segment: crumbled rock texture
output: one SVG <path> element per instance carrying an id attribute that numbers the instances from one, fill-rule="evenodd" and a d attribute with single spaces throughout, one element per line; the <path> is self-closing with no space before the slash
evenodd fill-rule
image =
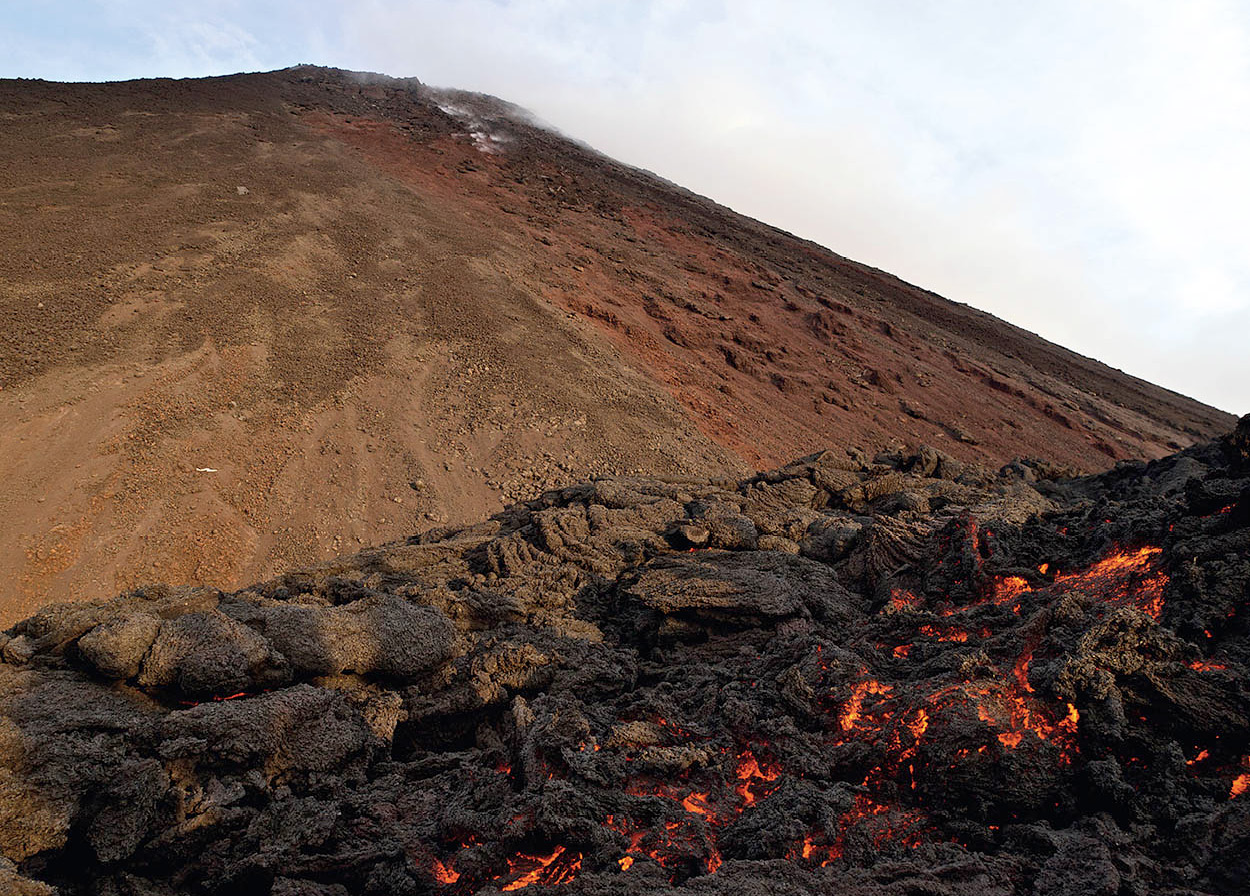
<path id="1" fill-rule="evenodd" d="M 1068 479 L 1043 462 L 1014 462 L 996 473 L 928 449 L 876 456 L 828 450 L 740 483 L 605 478 L 546 494 L 475 525 L 439 529 L 234 592 L 148 586 L 105 601 L 51 606 L 0 636 L 0 888 L 6 893 L 129 896 L 256 893 L 289 896 L 494 893 L 528 888 L 566 893 L 844 893 L 864 896 L 1246 894 L 1250 879 L 1250 418 L 1232 435 L 1150 463 L 1127 462 L 1100 476 Z"/>

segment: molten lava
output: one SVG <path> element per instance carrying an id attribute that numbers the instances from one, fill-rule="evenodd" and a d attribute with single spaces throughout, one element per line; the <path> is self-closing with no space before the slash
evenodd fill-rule
<path id="1" fill-rule="evenodd" d="M 450 866 L 450 864 L 445 864 L 435 857 L 432 861 L 432 869 L 435 879 L 442 884 L 455 884 L 460 878 L 460 873 Z"/>
<path id="2" fill-rule="evenodd" d="M 1118 549 L 1083 571 L 1055 575 L 1054 586 L 1058 590 L 1086 592 L 1114 605 L 1132 604 L 1155 620 L 1161 618 L 1164 602 L 1163 593 L 1169 580 L 1161 565 L 1162 547 L 1144 546 L 1134 550 Z"/>
<path id="3" fill-rule="evenodd" d="M 557 846 L 551 854 L 546 856 L 538 856 L 522 854 L 508 860 L 509 872 L 495 879 L 499 880 L 520 873 L 520 875 L 501 887 L 501 891 L 512 891 L 524 888 L 535 884 L 552 885 L 564 884 L 572 881 L 581 865 L 582 857 L 580 853 L 567 855 L 565 846 Z"/>
<path id="4" fill-rule="evenodd" d="M 1225 670 L 1227 667 L 1223 664 L 1215 662 L 1200 660 L 1195 660 L 1187 664 L 1192 670 L 1204 672 Z"/>
<path id="5" fill-rule="evenodd" d="M 926 636 L 940 641 L 959 642 L 966 642 L 969 637 L 969 632 L 954 626 L 950 626 L 940 629 L 931 625 L 923 625 L 919 627 L 919 631 Z"/>
<path id="6" fill-rule="evenodd" d="M 1250 772 L 1242 772 L 1234 777 L 1231 782 L 1229 798 L 1233 799 L 1238 797 L 1250 790 Z M 1250 768 L 1250 756 L 1245 756 L 1242 761 L 1242 765 L 1247 768 Z"/>
<path id="7" fill-rule="evenodd" d="M 889 605 L 892 610 L 899 611 L 907 609 L 915 609 L 921 606 L 924 602 L 923 598 L 908 590 L 904 589 L 894 588 L 891 594 Z"/>
<path id="8" fill-rule="evenodd" d="M 767 764 L 762 768 L 751 749 L 746 749 L 740 754 L 736 772 L 736 776 L 739 782 L 735 790 L 746 807 L 756 804 L 757 796 L 753 789 L 777 780 L 781 773 L 780 769 L 775 766 Z M 762 796 L 767 796 L 770 790 Z"/>
<path id="9" fill-rule="evenodd" d="M 850 697 L 845 704 L 839 720 L 840 725 L 843 731 L 850 731 L 856 727 L 860 719 L 865 699 L 870 695 L 888 695 L 893 688 L 871 679 L 866 679 L 854 684 Z M 867 672 L 863 669 L 861 675 Z"/>
<path id="10" fill-rule="evenodd" d="M 951 616 L 988 603 L 1000 606 L 1009 605 L 1014 613 L 1021 613 L 1018 597 L 1035 590 L 1082 591 L 1113 605 L 1133 605 L 1156 620 L 1160 618 L 1163 608 L 1163 593 L 1170 579 L 1162 568 L 1162 549 L 1155 546 L 1144 546 L 1133 550 L 1117 549 L 1085 570 L 1070 573 L 1056 574 L 1050 584 L 1036 590 L 1022 576 L 1001 576 L 994 579 L 985 593 L 970 602 L 943 607 L 939 612 L 944 616 Z M 1043 563 L 1037 568 L 1043 576 L 1050 570 L 1050 563 Z"/>
<path id="11" fill-rule="evenodd" d="M 1022 577 L 1016 576 L 1007 576 L 996 581 L 994 585 L 991 600 L 995 605 L 1003 605 L 1014 601 L 1021 595 L 1031 590 L 1028 581 Z M 1018 614 L 1019 608 L 1013 608 Z"/>
<path id="12" fill-rule="evenodd" d="M 681 804 L 686 811 L 696 814 L 703 815 L 709 815 L 709 808 L 707 802 L 708 793 L 704 792 L 696 792 L 690 794 L 681 801 Z"/>
<path id="13" fill-rule="evenodd" d="M 801 842 L 787 852 L 787 858 L 827 866 L 842 857 L 846 841 L 853 831 L 867 837 L 879 850 L 891 841 L 916 849 L 923 841 L 930 828 L 927 817 L 922 812 L 901 809 L 874 800 L 870 795 L 856 794 L 854 805 L 838 819 L 836 833 L 831 842 L 820 832 L 808 833 Z"/>

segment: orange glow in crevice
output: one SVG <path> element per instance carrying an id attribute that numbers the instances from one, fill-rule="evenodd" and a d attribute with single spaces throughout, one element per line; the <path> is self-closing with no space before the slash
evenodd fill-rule
<path id="1" fill-rule="evenodd" d="M 1231 782 L 1229 798 L 1234 799 L 1239 797 L 1246 793 L 1250 788 L 1250 772 L 1242 772 L 1234 777 Z M 1250 754 L 1242 759 L 1242 763 L 1243 767 L 1250 768 Z"/>
<path id="2" fill-rule="evenodd" d="M 636 796 L 656 796 L 678 802 L 686 814 L 682 819 L 666 821 L 661 826 L 654 823 L 640 824 L 630 819 L 608 814 L 605 826 L 627 837 L 629 842 L 625 855 L 616 860 L 622 871 L 630 870 L 640 857 L 647 856 L 666 869 L 682 868 L 691 858 L 699 858 L 709 875 L 716 873 L 722 865 L 722 858 L 716 842 L 718 829 L 774 791 L 772 783 L 780 778 L 782 771 L 774 762 L 759 759 L 751 748 L 738 752 L 731 781 L 737 800 L 727 799 L 729 790 L 714 794 L 712 789 L 688 790 L 672 785 L 639 780 L 626 784 L 625 793 Z"/>
<path id="3" fill-rule="evenodd" d="M 581 865 L 582 857 L 581 853 L 567 854 L 565 846 L 557 846 L 551 854 L 546 856 L 539 856 L 520 854 L 508 860 L 509 870 L 506 875 L 501 875 L 497 880 L 514 875 L 521 874 L 499 889 L 503 891 L 515 891 L 535 884 L 550 885 L 564 884 L 573 880 Z"/>
<path id="4" fill-rule="evenodd" d="M 843 855 L 846 838 L 853 829 L 860 828 L 878 849 L 893 841 L 914 849 L 921 844 L 928 829 L 927 820 L 923 813 L 900 809 L 878 802 L 865 794 L 858 794 L 852 807 L 838 819 L 837 833 L 832 842 L 827 842 L 822 833 L 810 833 L 786 854 L 788 859 L 818 863 L 822 867 L 829 865 Z"/>
<path id="5" fill-rule="evenodd" d="M 1015 601 L 1021 595 L 1032 590 L 1027 580 L 1018 576 L 1006 576 L 995 581 L 990 601 L 997 605 L 1001 605 Z M 1018 613 L 1018 608 L 1012 608 Z"/>
<path id="6" fill-rule="evenodd" d="M 772 792 L 772 788 L 765 788 L 761 786 L 777 780 L 781 773 L 781 769 L 767 762 L 762 766 L 750 749 L 745 749 L 739 754 L 737 768 L 735 773 L 738 783 L 735 789 L 745 806 L 753 805 L 758 799 L 754 789 L 768 790 L 759 795 L 766 796 Z"/>
<path id="7" fill-rule="evenodd" d="M 693 792 L 681 801 L 682 807 L 688 812 L 705 816 L 709 814 L 709 807 L 707 803 L 708 792 Z"/>
<path id="8" fill-rule="evenodd" d="M 205 702 L 221 702 L 234 700 L 250 696 L 249 692 L 245 691 L 226 696 L 214 696 L 205 701 L 179 701 L 181 705 L 191 707 L 200 705 Z M 267 690 L 258 693 L 266 693 Z"/>
<path id="9" fill-rule="evenodd" d="M 915 609 L 919 607 L 923 604 L 923 597 L 917 595 L 909 590 L 897 588 L 892 590 L 889 606 L 896 611 L 908 609 Z"/>
<path id="10" fill-rule="evenodd" d="M 1055 575 L 1054 587 L 1066 591 L 1083 591 L 1116 605 L 1131 604 L 1156 620 L 1160 618 L 1164 606 L 1163 593 L 1169 578 L 1161 568 L 1162 548 L 1154 546 L 1144 546 L 1134 550 L 1118 549 L 1084 571 Z"/>
<path id="11" fill-rule="evenodd" d="M 1201 660 L 1195 660 L 1187 664 L 1190 669 L 1203 672 L 1224 670 L 1227 667 L 1223 664 L 1216 662 Z"/>
<path id="12" fill-rule="evenodd" d="M 945 607 L 940 611 L 942 616 L 950 616 L 989 602 L 1001 606 L 1010 604 L 1013 612 L 1021 612 L 1016 599 L 1032 590 L 1083 591 L 1114 605 L 1132 604 L 1156 620 L 1160 618 L 1163 608 L 1163 592 L 1168 582 L 1168 575 L 1161 569 L 1162 549 L 1151 545 L 1134 549 L 1117 548 L 1101 560 L 1082 571 L 1056 574 L 1051 583 L 1034 589 L 1025 578 L 1018 576 L 1001 576 L 994 579 L 987 594 L 967 604 Z M 1050 563 L 1043 563 L 1037 568 L 1044 576 L 1051 568 Z"/>
<path id="13" fill-rule="evenodd" d="M 865 698 L 871 695 L 887 695 L 892 691 L 892 687 L 871 679 L 865 679 L 856 683 L 853 687 L 850 698 L 846 701 L 839 719 L 841 729 L 848 732 L 856 728 L 862 714 Z M 860 674 L 866 674 L 867 670 L 863 669 Z"/>
<path id="14" fill-rule="evenodd" d="M 1057 748 L 1062 761 L 1070 762 L 1076 752 L 1080 715 L 1075 705 L 1041 700 L 1028 678 L 1038 641 L 1032 638 L 1018 656 L 1004 660 L 995 675 L 946 685 L 922 698 L 913 700 L 904 686 L 875 679 L 866 667 L 829 710 L 826 737 L 835 744 L 868 739 L 882 747 L 885 758 L 865 775 L 863 792 L 834 825 L 810 832 L 788 850 L 789 858 L 826 865 L 840 858 L 852 837 L 884 847 L 888 843 L 919 844 L 932 830 L 926 813 L 894 803 L 893 793 L 917 789 L 925 763 L 933 759 L 922 747 L 942 709 L 962 704 L 984 722 L 983 739 L 957 751 L 955 759 L 1045 741 Z M 686 784 L 631 780 L 625 791 L 634 796 L 657 796 L 672 801 L 658 822 L 652 807 L 642 818 L 608 816 L 605 825 L 623 835 L 627 846 L 616 862 L 623 873 L 646 857 L 677 875 L 695 859 L 711 874 L 723 865 L 717 842 L 719 830 L 775 792 L 784 773 L 780 765 L 763 757 L 769 746 L 763 742 L 727 755 L 722 774 Z M 1007 605 L 1031 590 L 1051 592 L 1081 591 L 1114 605 L 1135 606 L 1157 619 L 1162 614 L 1166 580 L 1160 547 L 1117 550 L 1083 571 L 1055 574 L 1048 564 L 1040 564 L 1039 573 L 1055 577 L 1034 589 L 1023 576 L 1006 576 L 996 580 L 980 601 Z M 582 855 L 557 845 L 549 855 L 516 855 L 498 878 L 504 891 L 571 882 L 582 866 Z M 919 626 L 918 634 L 940 641 L 961 642 L 991 636 L 989 631 L 943 624 Z M 896 589 L 889 601 L 894 611 L 918 607 L 925 601 L 911 592 Z M 976 564 L 986 556 L 988 533 L 978 534 L 975 521 L 967 521 Z M 433 874 L 440 883 L 453 884 L 463 879 L 450 863 L 434 861 Z M 1250 790 L 1250 771 L 1243 771 L 1230 781 L 1230 799 Z M 906 657 L 913 645 L 877 645 L 897 657 Z M 663 718 L 653 721 L 679 738 L 691 735 Z M 1200 659 L 1189 663 L 1191 669 L 1206 671 L 1221 668 L 1218 663 Z M 586 742 L 580 749 L 591 753 L 598 745 Z M 1205 760 L 1204 751 L 1191 764 Z"/>
<path id="15" fill-rule="evenodd" d="M 942 628 L 926 624 L 919 627 L 919 632 L 927 637 L 946 642 L 966 642 L 969 637 L 969 632 L 955 626 L 949 626 Z"/>
<path id="16" fill-rule="evenodd" d="M 435 857 L 432 861 L 432 871 L 435 878 L 438 882 L 446 885 L 456 883 L 460 878 L 460 873 L 455 870 L 449 863 L 445 864 Z"/>

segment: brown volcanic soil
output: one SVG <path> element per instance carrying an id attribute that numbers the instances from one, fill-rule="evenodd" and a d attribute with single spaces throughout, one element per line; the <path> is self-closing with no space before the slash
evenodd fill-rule
<path id="1" fill-rule="evenodd" d="M 868 447 L 928 441 L 960 459 L 996 463 L 1031 454 L 1092 471 L 1122 457 L 1155 458 L 1231 426 L 1232 417 L 1068 352 L 1033 335 L 739 215 L 526 122 L 524 114 L 498 101 L 379 77 L 304 68 L 215 79 L 87 85 L 0 81 L 0 515 L 0 624 L 21 618 L 50 599 L 99 597 L 142 582 L 239 584 L 439 522 L 471 520 L 545 487 L 603 474 L 738 475 L 831 443 Z"/>

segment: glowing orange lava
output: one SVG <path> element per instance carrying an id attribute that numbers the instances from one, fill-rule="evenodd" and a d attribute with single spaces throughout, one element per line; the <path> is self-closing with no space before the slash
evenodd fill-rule
<path id="1" fill-rule="evenodd" d="M 1070 763 L 1078 748 L 1080 713 L 1074 704 L 1043 701 L 1028 678 L 1041 635 L 1030 638 L 1019 655 L 1003 658 L 995 673 L 947 683 L 918 702 L 902 684 L 882 682 L 863 666 L 848 692 L 837 688 L 827 693 L 842 698 L 831 706 L 826 736 L 831 745 L 869 739 L 884 752 L 879 765 L 867 770 L 854 803 L 837 821 L 807 834 L 786 852 L 789 858 L 827 865 L 839 859 L 850 841 L 917 846 L 933 833 L 932 823 L 924 812 L 898 804 L 898 796 L 934 777 L 918 771 L 934 757 L 922 747 L 943 710 L 962 704 L 985 724 L 983 739 L 955 750 L 954 761 L 1047 742 L 1058 750 L 1059 760 Z M 717 832 L 774 792 L 783 773 L 782 767 L 756 755 L 768 745 L 759 741 L 737 753 L 732 777 L 661 783 L 642 778 L 631 780 L 624 789 L 633 796 L 659 796 L 681 806 L 682 812 L 669 811 L 657 818 L 652 808 L 636 817 L 608 816 L 604 824 L 628 838 L 626 852 L 615 861 L 624 872 L 646 856 L 670 871 L 688 867 L 696 859 L 711 875 L 722 866 Z M 1162 567 L 1162 548 L 1117 549 L 1085 570 L 1056 574 L 1048 563 L 1038 565 L 1038 573 L 1054 577 L 1034 588 L 1024 576 L 1002 576 L 980 595 L 979 602 L 1005 605 L 1032 591 L 1083 591 L 1108 603 L 1135 606 L 1157 619 L 1162 613 L 1167 576 Z M 561 846 L 547 857 L 521 856 L 509 864 L 513 878 L 505 889 L 569 881 L 580 866 L 582 856 L 569 857 Z M 966 642 L 975 637 L 988 641 L 987 650 L 998 651 L 989 627 L 965 628 L 944 623 L 918 626 L 917 633 L 939 641 Z M 910 591 L 895 588 L 886 610 L 920 609 L 925 600 Z M 974 520 L 967 527 L 979 561 L 987 555 L 989 533 L 978 534 Z M 898 658 L 909 656 L 913 644 L 875 644 Z M 1231 797 L 1250 789 L 1250 771 L 1233 779 Z M 1211 661 L 1192 661 L 1190 667 L 1201 672 L 1221 667 Z M 663 719 L 653 720 L 678 736 L 692 736 Z M 817 657 L 817 666 L 828 673 L 833 660 Z M 968 608 L 942 609 L 947 617 Z M 1204 750 L 1190 764 L 1207 758 Z"/>
<path id="2" fill-rule="evenodd" d="M 1058 589 L 1086 591 L 1114 604 L 1131 603 L 1148 615 L 1157 620 L 1163 611 L 1163 592 L 1168 582 L 1168 576 L 1160 567 L 1162 548 L 1154 546 L 1144 546 L 1134 550 L 1118 549 L 1087 569 L 1080 572 L 1057 574 L 1053 582 Z"/>
<path id="3" fill-rule="evenodd" d="M 894 610 L 898 611 L 917 608 L 923 604 L 923 598 L 908 590 L 896 588 L 892 590 L 889 606 Z"/>
<path id="4" fill-rule="evenodd" d="M 860 827 L 877 848 L 881 848 L 888 842 L 900 843 L 913 849 L 921 844 L 928 829 L 927 820 L 923 813 L 912 810 L 905 810 L 877 801 L 863 793 L 856 795 L 854 804 L 838 819 L 836 835 L 832 843 L 824 842 L 824 835 L 808 833 L 802 842 L 787 852 L 787 858 L 818 861 L 823 868 L 842 856 L 846 839 L 852 830 Z"/>
<path id="5" fill-rule="evenodd" d="M 739 784 L 734 788 L 746 806 L 756 803 L 757 797 L 753 789 L 763 783 L 774 782 L 780 775 L 780 769 L 767 763 L 762 767 L 753 753 L 749 748 L 740 753 L 736 774 Z"/>
<path id="6" fill-rule="evenodd" d="M 918 741 L 922 738 L 928 728 L 929 718 L 926 710 L 920 709 L 914 718 L 906 724 L 913 737 Z"/>
<path id="7" fill-rule="evenodd" d="M 839 723 L 843 731 L 849 731 L 855 728 L 862 712 L 865 698 L 870 695 L 887 695 L 892 691 L 892 687 L 871 679 L 865 679 L 855 684 L 839 718 Z"/>
<path id="8" fill-rule="evenodd" d="M 693 792 L 681 801 L 681 805 L 689 812 L 696 814 L 705 815 L 709 815 L 709 808 L 707 802 L 708 792 Z"/>
<path id="9" fill-rule="evenodd" d="M 1013 675 L 1019 687 L 1027 693 L 1031 693 L 1035 692 L 1028 680 L 1028 669 L 1032 659 L 1034 647 L 1030 644 L 1021 654 L 1018 658 L 1013 667 Z"/>
<path id="10" fill-rule="evenodd" d="M 1223 664 L 1209 661 L 1195 660 L 1187 664 L 1191 669 L 1202 672 L 1223 670 L 1227 667 Z"/>
<path id="11" fill-rule="evenodd" d="M 919 627 L 919 631 L 926 636 L 940 641 L 953 642 L 966 642 L 969 637 L 968 632 L 957 627 L 951 626 L 941 629 L 931 625 L 923 625 Z"/>
<path id="12" fill-rule="evenodd" d="M 1039 740 L 1053 742 L 1061 751 L 1061 760 L 1069 763 L 1076 748 L 1075 738 L 1079 723 L 1079 712 L 1073 704 L 1065 704 L 1067 713 L 1061 718 L 1053 720 L 1052 712 L 1026 690 L 1027 678 L 1022 686 L 1020 676 L 1026 674 L 1027 663 L 1017 660 L 1015 680 L 1007 679 L 991 684 L 973 685 L 969 684 L 949 686 L 929 697 L 930 705 L 942 706 L 968 699 L 975 705 L 979 719 L 997 731 L 996 738 L 1003 747 L 1014 750 L 1024 741 L 1027 732 Z M 970 751 L 960 750 L 957 756 L 970 755 Z M 983 745 L 976 752 L 985 752 Z"/>
<path id="13" fill-rule="evenodd" d="M 868 844 L 917 846 L 935 833 L 930 815 L 905 804 L 927 794 L 918 785 L 941 786 L 941 770 L 926 765 L 947 754 L 944 740 L 931 741 L 934 727 L 948 724 L 944 711 L 957 708 L 982 720 L 978 737 L 954 752 L 952 762 L 981 755 L 992 761 L 1004 751 L 1050 742 L 1062 761 L 1070 762 L 1077 749 L 1080 714 L 1073 704 L 1043 700 L 1029 680 L 1035 650 L 1044 651 L 1041 634 L 1030 637 L 1019 655 L 1002 653 L 1004 639 L 995 639 L 985 624 L 1012 618 L 990 611 L 964 628 L 943 619 L 915 628 L 921 653 L 932 653 L 937 647 L 918 638 L 961 643 L 981 638 L 984 656 L 997 659 L 996 669 L 951 673 L 935 691 L 915 695 L 908 663 L 888 662 L 889 650 L 895 658 L 908 657 L 913 645 L 876 641 L 881 669 L 860 668 L 854 683 L 830 682 L 824 693 L 828 714 L 819 736 L 829 745 L 870 742 L 880 757 L 872 768 L 856 770 L 864 777 L 851 807 L 836 818 L 821 818 L 820 826 L 788 845 L 787 858 L 826 866 Z M 676 878 L 701 865 L 712 875 L 723 866 L 717 840 L 727 825 L 778 790 L 784 769 L 768 755 L 785 758 L 786 751 L 755 738 L 746 749 L 723 745 L 721 765 L 691 767 L 670 781 L 632 776 L 624 788 L 631 797 L 662 797 L 668 803 L 633 801 L 627 815 L 607 815 L 604 825 L 623 836 L 616 848 L 626 847 L 615 861 L 623 873 L 648 857 Z M 1109 604 L 1135 606 L 1157 619 L 1162 615 L 1166 578 L 1161 547 L 1119 548 L 1082 571 L 1055 574 L 1048 563 L 1039 564 L 1036 591 L 1082 591 Z M 582 869 L 583 855 L 564 845 L 554 845 L 546 855 L 516 854 L 494 881 L 504 891 L 570 883 Z M 1017 605 L 1021 596 L 1036 590 L 1024 576 L 1001 576 L 976 593 L 978 604 Z M 903 589 L 893 590 L 886 611 L 923 610 L 927 598 Z M 429 868 L 439 884 L 467 886 L 451 861 L 433 858 Z M 967 522 L 976 565 L 989 556 L 990 532 L 978 534 L 975 521 Z M 664 718 L 652 719 L 670 737 L 711 739 L 707 734 L 694 735 Z M 1249 764 L 1231 780 L 1230 799 L 1250 790 Z M 1201 672 L 1225 668 L 1210 660 L 1193 660 L 1187 666 Z M 589 737 L 577 747 L 587 755 L 601 750 L 599 743 Z M 815 663 L 827 673 L 837 661 L 826 655 Z M 501 760 L 495 770 L 508 775 L 512 768 Z M 1189 765 L 1204 761 L 1209 753 L 1202 749 Z M 969 608 L 941 609 L 946 617 Z"/>
<path id="14" fill-rule="evenodd" d="M 503 891 L 512 891 L 524 888 L 534 884 L 553 885 L 568 883 L 574 878 L 581 865 L 582 857 L 580 853 L 575 854 L 570 858 L 565 858 L 566 850 L 565 846 L 557 846 L 549 856 L 520 855 L 508 860 L 509 870 L 508 875 L 520 873 L 521 875 L 499 889 Z"/>
<path id="15" fill-rule="evenodd" d="M 818 843 L 816 838 L 810 833 L 805 836 L 801 844 L 789 850 L 786 855 L 786 859 L 813 862 L 818 860 L 821 867 L 827 866 L 841 856 L 841 844 L 832 844 Z"/>
<path id="16" fill-rule="evenodd" d="M 214 696 L 210 698 L 212 702 L 220 702 L 234 700 L 250 696 L 248 692 L 241 692 L 226 696 Z M 197 706 L 206 701 L 180 701 L 181 704 L 188 707 Z"/>
<path id="17" fill-rule="evenodd" d="M 1136 549 L 1117 549 L 1085 570 L 1055 575 L 1051 584 L 1042 587 L 1068 591 L 1080 590 L 1114 604 L 1131 604 L 1157 620 L 1163 611 L 1163 592 L 1168 582 L 1168 575 L 1161 569 L 1162 547 L 1144 546 Z M 999 605 L 1011 604 L 1012 611 L 1018 614 L 1021 608 L 1015 603 L 1021 595 L 1034 589 L 1025 578 L 1018 576 L 1005 576 L 994 579 L 987 594 L 967 604 L 943 607 L 939 612 L 944 616 L 950 616 L 989 602 Z M 1050 563 L 1042 563 L 1037 570 L 1044 575 L 1050 570 Z"/>
<path id="18" fill-rule="evenodd" d="M 719 869 L 722 863 L 722 858 L 718 850 L 714 848 L 706 861 L 706 866 L 708 874 L 715 874 Z"/>
<path id="19" fill-rule="evenodd" d="M 1030 591 L 1031 587 L 1025 578 L 1017 576 L 1007 576 L 995 582 L 991 599 L 994 604 L 1001 605 L 1013 601 L 1022 594 Z"/>
<path id="20" fill-rule="evenodd" d="M 435 857 L 432 861 L 432 868 L 433 874 L 436 880 L 443 884 L 455 884 L 460 878 L 460 873 L 455 870 L 449 864 L 445 864 Z"/>

